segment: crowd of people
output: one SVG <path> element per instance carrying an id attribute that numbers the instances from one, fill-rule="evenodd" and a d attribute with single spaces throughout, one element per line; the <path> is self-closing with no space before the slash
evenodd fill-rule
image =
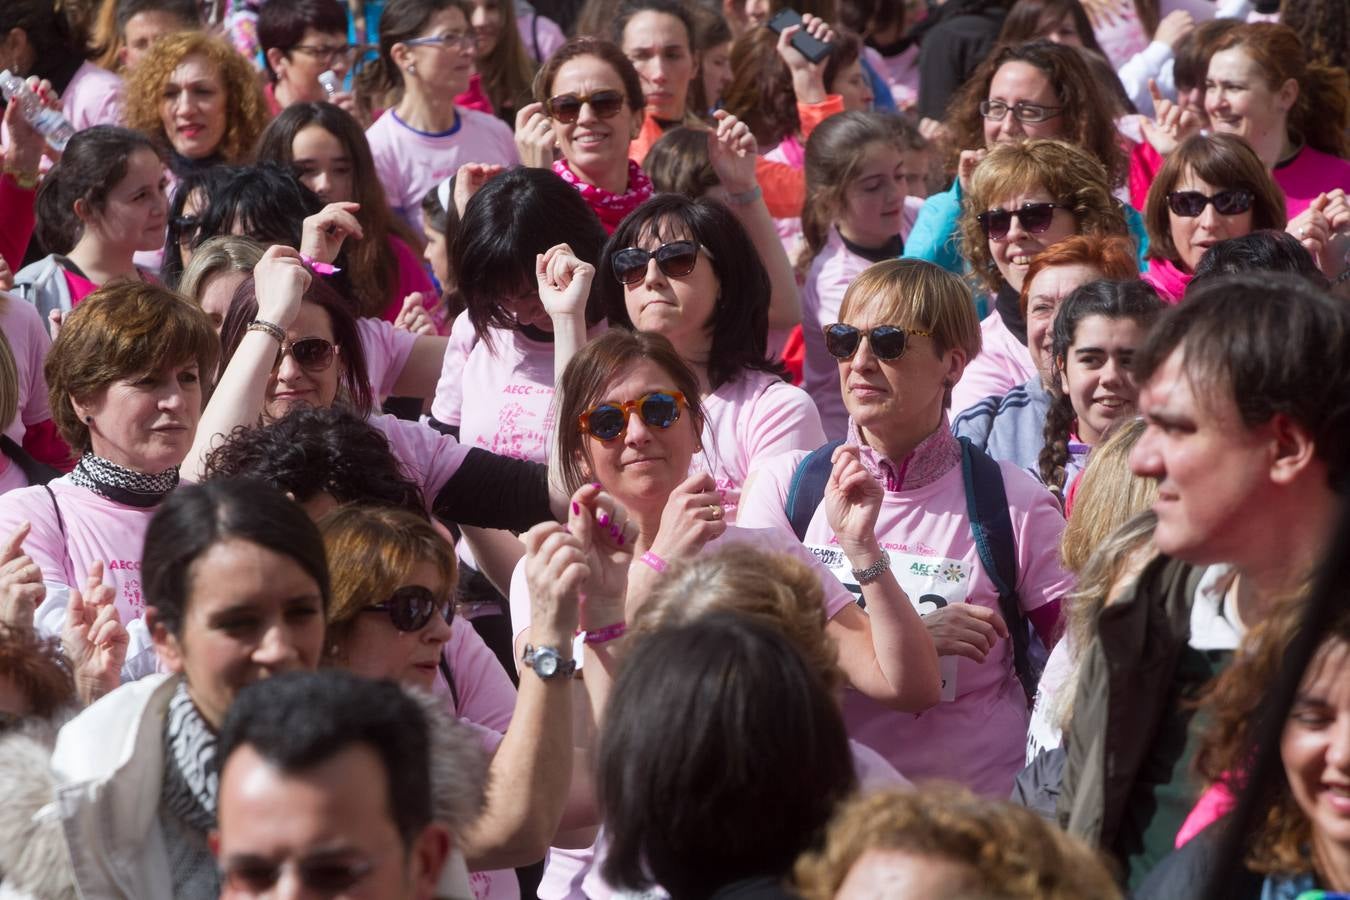
<path id="1" fill-rule="evenodd" d="M 963 898 L 973 900 L 1350 896 L 1350 607 L 1331 565 L 1350 556 L 1350 21 L 1337 0 L 4 0 L 0 39 L 0 896 L 19 898 L 355 897 L 453 900 Z"/>

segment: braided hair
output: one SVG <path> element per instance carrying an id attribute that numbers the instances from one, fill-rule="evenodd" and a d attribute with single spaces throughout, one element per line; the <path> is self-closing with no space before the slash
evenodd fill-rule
<path id="1" fill-rule="evenodd" d="M 1056 315 L 1052 330 L 1052 353 L 1049 391 L 1052 398 L 1044 429 L 1045 442 L 1038 459 L 1038 476 L 1056 495 L 1062 497 L 1066 484 L 1066 467 L 1069 460 L 1068 440 L 1077 417 L 1071 398 L 1062 388 L 1062 377 L 1066 361 L 1080 323 L 1091 316 L 1101 316 L 1111 319 L 1130 318 L 1146 331 L 1165 307 L 1155 290 L 1145 282 L 1099 280 L 1082 285 L 1065 298 Z"/>

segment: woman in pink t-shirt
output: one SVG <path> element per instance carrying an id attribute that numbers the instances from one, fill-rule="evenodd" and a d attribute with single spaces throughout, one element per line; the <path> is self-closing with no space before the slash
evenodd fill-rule
<path id="1" fill-rule="evenodd" d="M 896 260 L 875 264 L 856 279 L 844 297 L 839 323 L 830 327 L 826 344 L 838 361 L 841 385 L 850 415 L 847 438 L 835 455 L 854 459 L 879 506 L 868 532 L 882 567 L 894 572 L 903 597 L 918 611 L 939 654 L 943 681 L 942 702 L 917 716 L 899 713 L 856 691 L 845 695 L 844 708 L 851 736 L 880 753 L 909 779 L 954 779 L 988 795 L 1006 797 L 1021 766 L 1028 718 L 1027 697 L 1014 669 L 1010 629 L 1026 623 L 1003 621 L 996 589 L 980 563 L 972 535 L 962 468 L 962 448 L 949 430 L 946 411 L 951 390 L 967 361 L 980 351 L 980 332 L 968 287 L 957 277 L 928 262 Z M 1056 558 L 1064 520 L 1053 498 L 1030 476 L 1010 463 L 999 463 L 1014 539 L 1022 611 L 1048 647 L 1056 637 L 1060 600 L 1070 581 Z M 790 485 L 805 455 L 798 451 L 762 467 L 746 493 L 741 523 L 793 534 L 785 509 Z M 856 538 L 840 532 L 828 493 L 805 527 L 803 542 L 847 585 L 860 585 L 868 617 L 876 612 L 866 581 L 873 573 L 859 569 L 850 552 Z"/>
<path id="2" fill-rule="evenodd" d="M 326 204 L 346 203 L 363 230 L 346 241 L 345 252 L 359 315 L 396 321 L 407 295 L 420 291 L 429 301 L 436 297 L 434 285 L 419 256 L 421 241 L 390 208 L 376 170 L 364 132 L 352 115 L 329 103 L 302 103 L 289 106 L 269 124 L 259 141 L 257 159 L 293 167 L 300 181 Z"/>
<path id="3" fill-rule="evenodd" d="M 135 266 L 134 255 L 139 251 L 159 250 L 163 245 L 168 212 L 167 177 L 162 157 L 150 139 L 138 132 L 111 126 L 99 126 L 77 133 L 68 144 L 60 162 L 46 175 L 37 197 L 38 238 L 54 253 L 20 270 L 15 277 L 15 292 L 36 306 L 45 321 L 52 312 L 66 313 L 101 285 L 119 277 L 145 281 L 151 276 Z"/>
<path id="4" fill-rule="evenodd" d="M 82 455 L 73 472 L 44 486 L 27 487 L 6 494 L 0 504 L 0 534 L 11 534 L 26 520 L 32 527 L 22 549 L 40 568 L 48 591 L 35 619 L 38 628 L 55 634 L 63 620 L 70 587 L 81 586 L 94 563 L 103 563 L 107 581 L 116 589 L 116 608 L 131 637 L 125 673 L 132 678 L 154 670 L 149 633 L 141 620 L 146 608 L 141 577 L 142 540 L 152 514 L 178 482 L 179 467 L 188 452 L 202 409 L 203 387 L 214 370 L 219 344 L 204 312 L 163 288 L 136 281 L 120 281 L 97 292 L 67 317 L 46 361 L 53 418 L 67 444 Z"/>
<path id="5" fill-rule="evenodd" d="M 1244 140 L 1229 134 L 1193 135 L 1170 154 L 1150 188 L 1144 212 L 1149 235 L 1150 268 L 1141 276 L 1170 304 L 1181 300 L 1200 259 L 1213 244 L 1261 229 L 1285 229 L 1285 198 L 1255 152 Z"/>
<path id="6" fill-rule="evenodd" d="M 608 242 L 596 280 L 612 324 L 664 335 L 696 375 L 706 425 L 693 469 L 713 475 L 728 519 L 734 522 L 741 490 L 752 470 L 766 460 L 792 450 L 816 448 L 825 442 L 820 418 L 808 394 L 784 381 L 782 365 L 770 356 L 767 346 L 769 279 L 744 228 L 726 206 L 715 201 L 668 194 L 653 199 L 623 221 Z"/>

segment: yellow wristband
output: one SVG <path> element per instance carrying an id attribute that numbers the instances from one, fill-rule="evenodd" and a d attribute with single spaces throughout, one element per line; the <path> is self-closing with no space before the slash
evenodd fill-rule
<path id="1" fill-rule="evenodd" d="M 35 172 L 29 173 L 24 172 L 15 166 L 6 165 L 3 170 L 3 174 L 10 177 L 19 187 L 25 190 L 32 190 L 37 187 L 39 180 L 39 173 Z"/>

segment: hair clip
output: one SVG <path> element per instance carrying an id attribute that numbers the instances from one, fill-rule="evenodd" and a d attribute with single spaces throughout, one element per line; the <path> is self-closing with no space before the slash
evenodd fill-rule
<path id="1" fill-rule="evenodd" d="M 339 267 L 318 260 L 306 254 L 300 254 L 300 260 L 316 274 L 326 276 L 336 274 L 343 270 Z"/>

